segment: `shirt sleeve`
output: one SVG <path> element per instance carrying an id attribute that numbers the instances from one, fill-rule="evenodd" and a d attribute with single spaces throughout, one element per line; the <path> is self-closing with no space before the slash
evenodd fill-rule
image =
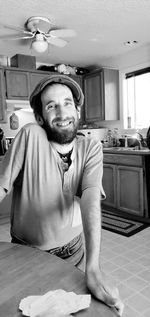
<path id="1" fill-rule="evenodd" d="M 22 128 L 18 133 L 14 139 L 10 147 L 3 158 L 3 159 L 0 165 L 0 186 L 4 188 L 6 191 L 10 191 L 12 189 L 13 185 L 21 170 L 22 169 L 24 160 L 25 152 L 26 134 L 24 129 Z"/>
<path id="2" fill-rule="evenodd" d="M 100 141 L 91 140 L 91 142 L 88 148 L 87 153 L 85 165 L 83 174 L 82 183 L 82 191 L 86 190 L 84 189 L 95 187 L 100 189 L 101 196 L 101 200 L 105 198 L 105 193 L 102 185 L 103 169 L 103 158 L 102 145 Z"/>

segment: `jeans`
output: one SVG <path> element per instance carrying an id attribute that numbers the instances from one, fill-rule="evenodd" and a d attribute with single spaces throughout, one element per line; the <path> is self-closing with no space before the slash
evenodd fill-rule
<path id="1" fill-rule="evenodd" d="M 55 255 L 63 259 L 68 261 L 68 262 L 73 264 L 76 266 L 78 266 L 81 262 L 84 256 L 83 240 L 82 235 L 83 234 L 80 234 L 64 246 L 55 248 L 49 250 L 45 250 L 47 253 Z M 20 239 L 14 236 L 12 236 L 12 240 L 11 241 L 12 243 L 16 243 L 24 245 L 29 245 Z"/>

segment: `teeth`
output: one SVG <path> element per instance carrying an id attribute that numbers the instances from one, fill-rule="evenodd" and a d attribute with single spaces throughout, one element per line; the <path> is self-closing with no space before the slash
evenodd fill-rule
<path id="1" fill-rule="evenodd" d="M 65 122 L 57 123 L 58 126 L 63 127 L 68 126 L 66 125 L 70 124 L 70 121 Z"/>

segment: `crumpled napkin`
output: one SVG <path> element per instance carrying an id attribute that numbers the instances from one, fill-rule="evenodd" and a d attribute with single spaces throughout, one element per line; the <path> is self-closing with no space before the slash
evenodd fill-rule
<path id="1" fill-rule="evenodd" d="M 69 316 L 69 315 L 78 311 L 89 307 L 91 302 L 91 295 L 78 295 L 73 292 L 67 292 L 61 289 L 56 290 L 48 292 L 42 296 L 29 296 L 21 300 L 20 305 L 19 303 L 19 308 L 22 312 L 23 315 L 33 317 L 46 317 L 51 316 L 55 317 L 64 316 Z"/>

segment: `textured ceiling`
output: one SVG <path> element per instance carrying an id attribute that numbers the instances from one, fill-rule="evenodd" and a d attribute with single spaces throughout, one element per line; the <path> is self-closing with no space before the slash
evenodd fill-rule
<path id="1" fill-rule="evenodd" d="M 0 54 L 10 57 L 16 54 L 35 55 L 37 62 L 48 64 L 62 63 L 77 66 L 83 66 L 100 65 L 102 61 L 113 56 L 124 54 L 129 51 L 150 43 L 150 38 L 149 34 L 150 26 L 150 0 L 41 0 L 0 0 L 0 35 L 12 35 L 17 33 L 16 31 L 3 28 L 1 24 L 7 24 L 23 28 L 25 23 L 30 16 L 41 16 L 49 18 L 52 22 L 52 28 L 67 28 L 75 30 L 77 34 L 76 37 L 66 39 L 68 43 L 63 49 L 49 44 L 49 50 L 45 53 L 37 56 L 30 48 L 31 40 L 8 40 L 0 39 Z M 124 46 L 124 41 L 135 40 L 139 42 L 135 47 Z"/>

